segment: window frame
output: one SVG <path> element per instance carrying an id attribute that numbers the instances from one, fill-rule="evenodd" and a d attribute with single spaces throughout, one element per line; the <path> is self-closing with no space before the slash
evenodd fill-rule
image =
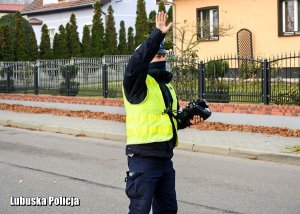
<path id="1" fill-rule="evenodd" d="M 299 36 L 300 36 L 300 10 L 300 0 L 278 0 L 278 36 L 280 37 Z M 294 3 L 294 20 L 295 22 L 294 31 L 285 31 L 285 16 L 284 3 L 288 1 L 293 1 Z M 298 31 L 297 29 L 298 27 Z"/>
<path id="2" fill-rule="evenodd" d="M 89 22 L 84 25 L 88 26 L 90 33 L 91 36 L 92 32 L 92 24 L 93 23 Z"/>
<path id="3" fill-rule="evenodd" d="M 51 47 L 53 47 L 54 38 L 56 33 L 56 28 L 54 27 L 48 27 L 48 33 L 50 40 Z M 53 36 L 51 33 L 53 30 Z"/>
<path id="4" fill-rule="evenodd" d="M 219 6 L 211 6 L 207 7 L 203 7 L 199 8 L 196 9 L 197 27 L 197 39 L 203 41 L 219 41 L 220 38 L 219 33 L 219 22 L 220 18 L 219 13 Z M 202 30 L 200 29 L 202 28 L 197 26 L 202 24 L 200 23 L 201 17 L 201 12 L 203 11 L 209 11 L 209 23 L 210 21 L 209 27 L 210 29 L 209 34 L 210 34 L 209 38 L 202 38 L 204 37 L 200 35 L 204 33 L 198 30 Z M 213 12 L 215 9 L 217 12 L 218 17 L 217 18 L 217 27 L 218 29 L 217 36 L 213 35 L 214 31 Z"/>

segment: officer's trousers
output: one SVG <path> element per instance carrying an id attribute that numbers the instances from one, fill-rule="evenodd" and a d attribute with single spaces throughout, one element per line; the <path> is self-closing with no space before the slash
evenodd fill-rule
<path id="1" fill-rule="evenodd" d="M 130 200 L 129 210 L 129 214 L 149 214 L 152 204 L 152 210 L 153 214 L 170 214 L 177 213 L 177 204 L 175 186 L 175 172 L 172 160 L 152 157 L 134 156 L 132 157 L 128 156 L 128 165 L 129 171 L 127 171 L 126 184 L 126 194 Z"/>

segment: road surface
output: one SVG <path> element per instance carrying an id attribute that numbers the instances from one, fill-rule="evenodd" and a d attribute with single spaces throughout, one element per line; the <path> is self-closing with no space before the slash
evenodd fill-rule
<path id="1" fill-rule="evenodd" d="M 124 181 L 125 173 L 127 169 L 124 151 L 125 145 L 119 142 L 80 137 L 11 128 L 0 127 L 0 213 L 10 214 L 21 213 L 94 213 L 113 214 L 128 213 L 128 200 L 124 192 L 125 185 Z M 173 158 L 177 176 L 176 184 L 179 212 L 183 214 L 214 213 L 300 213 L 300 166 L 213 155 L 176 150 Z M 26 197 L 40 205 L 43 199 L 48 200 L 46 206 L 15 206 Z M 50 198 L 56 200 L 57 204 L 49 204 Z"/>

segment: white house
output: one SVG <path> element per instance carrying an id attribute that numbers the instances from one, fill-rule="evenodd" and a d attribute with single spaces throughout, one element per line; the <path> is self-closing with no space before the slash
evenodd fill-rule
<path id="1" fill-rule="evenodd" d="M 80 40 L 82 38 L 83 28 L 86 24 L 87 25 L 91 26 L 94 13 L 94 7 L 95 0 L 33 0 L 31 4 L 22 11 L 22 15 L 27 15 L 29 21 L 32 25 L 35 33 L 38 44 L 40 44 L 41 34 L 41 28 L 43 24 L 47 24 L 49 31 L 50 38 L 53 40 L 55 33 L 57 33 L 60 25 L 66 25 L 69 20 L 72 13 L 76 15 L 79 36 Z M 136 13 L 137 4 L 137 0 L 101 0 L 102 19 L 105 21 L 105 16 L 106 16 L 109 5 L 112 5 L 114 11 L 115 25 L 117 32 L 119 31 L 120 21 L 124 20 L 126 29 L 131 26 L 134 30 Z M 157 11 L 158 7 L 159 0 L 146 0 L 146 10 L 148 15 L 153 9 Z"/>

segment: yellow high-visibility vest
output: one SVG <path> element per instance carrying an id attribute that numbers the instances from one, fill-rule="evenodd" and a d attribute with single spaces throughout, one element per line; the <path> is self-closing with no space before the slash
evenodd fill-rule
<path id="1" fill-rule="evenodd" d="M 146 80 L 147 90 L 147 94 L 145 99 L 141 103 L 137 104 L 132 104 L 128 102 L 125 95 L 123 89 L 123 95 L 126 112 L 126 124 L 127 140 L 127 144 L 145 144 L 155 142 L 161 142 L 170 140 L 173 136 L 172 124 L 169 115 L 165 113 L 166 108 L 161 89 L 155 79 L 148 74 Z M 173 115 L 176 115 L 177 105 L 177 98 L 174 90 L 170 83 L 166 84 L 169 89 L 173 99 L 172 108 L 174 111 Z M 175 129 L 177 132 L 177 122 L 175 118 L 171 117 L 174 123 Z M 178 144 L 176 141 L 176 146 Z"/>

